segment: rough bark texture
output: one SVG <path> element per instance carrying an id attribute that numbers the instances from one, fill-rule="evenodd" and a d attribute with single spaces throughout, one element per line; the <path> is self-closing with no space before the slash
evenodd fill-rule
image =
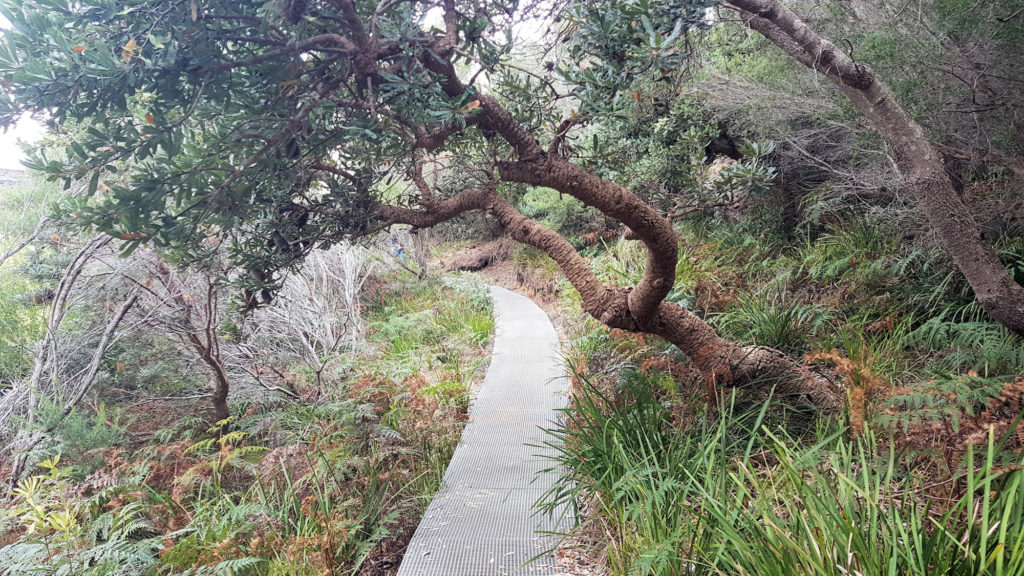
<path id="1" fill-rule="evenodd" d="M 430 229 L 421 229 L 415 228 L 410 232 L 413 242 L 414 256 L 419 272 L 419 277 L 424 278 L 428 275 L 429 246 L 430 238 Z"/>
<path id="2" fill-rule="evenodd" d="M 719 337 L 712 327 L 688 310 L 676 304 L 659 299 L 649 314 L 640 316 L 635 313 L 631 297 L 637 290 L 608 287 L 599 280 L 573 246 L 560 235 L 523 215 L 509 202 L 492 190 L 474 190 L 465 192 L 462 201 L 450 203 L 460 207 L 459 213 L 479 208 L 491 212 L 513 240 L 539 248 L 555 261 L 569 281 L 580 293 L 585 311 L 609 327 L 654 334 L 662 337 L 678 347 L 702 374 L 711 388 L 735 385 L 755 385 L 766 390 L 774 387 L 777 396 L 794 404 L 816 406 L 826 411 L 839 407 L 840 392 L 825 382 L 809 377 L 801 366 L 782 353 L 766 347 L 754 346 L 743 347 Z M 429 218 L 432 214 L 404 209 L 381 209 L 390 214 L 394 223 L 412 224 Z M 672 274 L 662 280 L 670 289 L 674 276 L 674 269 Z M 457 215 L 447 211 L 450 218 Z M 674 235 L 671 247 L 675 250 Z"/>
<path id="3" fill-rule="evenodd" d="M 219 354 L 214 347 L 204 342 L 195 334 L 188 334 L 187 338 L 196 352 L 213 373 L 214 390 L 211 397 L 215 412 L 216 421 L 220 422 L 226 420 L 230 417 L 230 409 L 227 401 L 230 388 L 230 380 Z M 221 427 L 226 430 L 226 426 Z"/>
<path id="4" fill-rule="evenodd" d="M 549 187 L 576 198 L 628 226 L 630 238 L 641 241 L 646 249 L 646 266 L 642 278 L 632 289 L 615 288 L 604 285 L 570 244 L 557 233 L 524 216 L 492 187 L 466 190 L 447 200 L 435 200 L 422 177 L 421 167 L 414 166 L 411 177 L 420 190 L 419 210 L 390 206 L 377 207 L 377 216 L 389 223 L 403 223 L 424 229 L 471 210 L 486 210 L 492 213 L 513 240 L 537 247 L 553 259 L 580 294 L 585 311 L 609 327 L 660 335 L 678 347 L 702 373 L 710 388 L 733 385 L 753 385 L 766 390 L 772 388 L 793 402 L 833 409 L 839 405 L 839 392 L 820 380 L 807 377 L 800 365 L 780 352 L 762 347 L 742 347 L 719 337 L 712 327 L 688 310 L 664 300 L 674 284 L 679 242 L 670 222 L 630 190 L 604 180 L 559 155 L 556 143 L 546 150 L 494 97 L 478 93 L 479 113 L 474 116 L 474 125 L 509 142 L 515 157 L 493 162 L 502 181 Z M 442 89 L 453 98 L 461 97 L 467 90 L 448 59 L 450 47 L 447 39 L 420 60 L 435 74 Z M 441 144 L 432 137 L 427 146 L 422 138 L 413 145 L 428 150 Z"/>
<path id="5" fill-rule="evenodd" d="M 573 246 L 560 235 L 523 215 L 509 201 L 496 196 L 489 208 L 513 239 L 540 249 L 556 261 L 567 278 L 581 295 L 585 311 L 609 327 L 658 335 L 675 345 L 684 353 L 712 387 L 742 384 L 755 384 L 764 389 L 775 387 L 777 396 L 797 405 L 812 405 L 828 410 L 839 407 L 839 392 L 824 382 L 809 377 L 801 367 L 780 351 L 760 346 L 741 346 L 719 337 L 712 327 L 684 307 L 660 299 L 649 316 L 635 316 L 630 297 L 636 291 L 608 287 L 599 280 Z"/>
<path id="6" fill-rule="evenodd" d="M 509 242 L 507 238 L 500 238 L 475 246 L 459 250 L 445 258 L 443 264 L 444 268 L 450 271 L 478 271 L 506 257 L 509 252 Z"/>
<path id="7" fill-rule="evenodd" d="M 829 78 L 870 121 L 892 150 L 909 189 L 934 230 L 940 246 L 966 278 L 981 305 L 991 317 L 1018 334 L 1024 335 L 1024 288 L 1015 282 L 1001 263 L 991 245 L 984 239 L 972 213 L 945 171 L 942 159 L 917 122 L 913 120 L 899 104 L 890 90 L 866 65 L 854 62 L 848 55 L 815 32 L 778 0 L 730 0 L 730 4 L 739 11 L 744 22 L 803 64 Z"/>

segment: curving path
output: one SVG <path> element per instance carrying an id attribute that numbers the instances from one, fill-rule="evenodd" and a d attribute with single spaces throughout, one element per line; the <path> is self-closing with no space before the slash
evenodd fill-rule
<path id="1" fill-rule="evenodd" d="M 543 533 L 566 528 L 544 515 L 534 514 L 532 506 L 557 478 L 555 472 L 539 473 L 553 464 L 542 456 L 551 449 L 535 447 L 550 438 L 539 429 L 556 419 L 555 409 L 565 406 L 568 386 L 559 354 L 559 340 L 546 314 L 529 299 L 499 287 L 492 287 L 496 321 L 496 338 L 490 366 L 442 484 L 415 533 L 398 572 L 398 576 L 554 575 L 555 561 L 551 554 L 543 554 L 554 546 L 554 538 Z"/>

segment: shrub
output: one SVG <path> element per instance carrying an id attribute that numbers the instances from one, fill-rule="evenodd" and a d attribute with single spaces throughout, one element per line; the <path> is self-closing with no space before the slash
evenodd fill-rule
<path id="1" fill-rule="evenodd" d="M 649 383 L 634 375 L 625 377 L 625 390 L 616 398 L 585 385 L 559 427 L 552 431 L 556 466 L 569 471 L 540 504 L 549 513 L 588 497 L 596 502 L 610 538 L 608 556 L 613 574 L 701 574 L 814 575 L 885 574 L 928 575 L 1018 575 L 1024 572 L 1024 459 L 1018 455 L 1014 466 L 995 466 L 1001 444 L 992 434 L 979 455 L 969 447 L 963 471 L 947 485 L 947 496 L 923 504 L 924 490 L 936 488 L 903 468 L 891 441 L 881 442 L 870 430 L 851 440 L 842 431 L 821 430 L 819 439 L 805 442 L 767 424 L 768 402 L 757 413 L 738 413 L 727 404 L 716 418 L 700 413 L 683 429 L 673 427 L 670 412 L 651 392 Z"/>

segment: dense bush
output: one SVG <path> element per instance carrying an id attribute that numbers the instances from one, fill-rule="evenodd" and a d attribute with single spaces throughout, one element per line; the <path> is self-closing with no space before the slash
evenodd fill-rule
<path id="1" fill-rule="evenodd" d="M 173 574 L 244 576 L 350 574 L 395 564 L 395 543 L 408 537 L 439 484 L 457 442 L 472 385 L 478 377 L 494 326 L 488 289 L 469 276 L 419 282 L 398 270 L 385 270 L 368 279 L 359 309 L 365 311 L 370 347 L 338 349 L 330 359 L 330 377 L 321 379 L 301 369 L 302 359 L 282 356 L 283 370 L 295 392 L 288 401 L 271 395 L 235 395 L 231 420 L 209 428 L 196 413 L 195 401 L 144 397 L 148 394 L 178 392 L 133 375 L 137 387 L 129 398 L 104 392 L 120 401 L 119 406 L 99 406 L 93 413 L 81 406 L 65 418 L 59 406 L 40 409 L 35 425 L 50 429 L 54 441 L 39 446 L 50 458 L 42 460 L 36 473 L 18 483 L 10 505 L 0 513 L 0 576 L 17 576 L 42 573 L 58 575 Z M 122 386 L 128 377 L 113 368 L 117 376 L 105 384 Z M 124 346 L 116 356 L 121 359 L 139 352 Z M 155 359 L 134 357 L 145 366 Z"/>
<path id="2" fill-rule="evenodd" d="M 850 441 L 842 430 L 824 429 L 806 439 L 795 438 L 765 420 L 770 404 L 748 414 L 726 405 L 716 414 L 700 411 L 681 422 L 667 407 L 651 380 L 633 372 L 623 379 L 622 388 L 605 392 L 588 383 L 580 387 L 550 445 L 558 450 L 557 464 L 568 470 L 563 481 L 550 492 L 543 503 L 549 510 L 590 499 L 597 502 L 599 515 L 592 521 L 602 523 L 608 536 L 608 561 L 613 574 L 821 574 L 1007 575 L 1024 573 L 1024 460 L 1017 459 L 1009 467 L 996 465 L 1002 439 L 990 435 L 977 454 L 968 449 L 965 465 L 937 495 L 931 482 L 912 473 L 897 454 L 891 439 L 882 442 L 870 432 Z"/>

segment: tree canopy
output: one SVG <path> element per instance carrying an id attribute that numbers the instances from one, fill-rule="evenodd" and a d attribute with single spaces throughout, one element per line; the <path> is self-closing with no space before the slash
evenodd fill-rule
<path id="1" fill-rule="evenodd" d="M 662 335 L 679 347 L 712 383 L 748 380 L 767 371 L 797 376 L 796 368 L 774 350 L 725 343 L 700 317 L 665 299 L 672 288 L 678 256 L 672 222 L 642 195 L 600 177 L 565 144 L 570 132 L 599 117 L 613 117 L 644 97 L 632 84 L 639 76 L 657 82 L 685 64 L 690 32 L 710 25 L 708 0 L 584 2 L 557 7 L 553 36 L 564 45 L 549 61 L 526 67 L 515 64 L 516 31 L 537 25 L 542 7 L 507 1 L 212 0 L 208 2 L 5 0 L 0 11 L 12 24 L 0 49 L 0 77 L 10 97 L 1 103 L 0 122 L 8 125 L 25 113 L 43 113 L 67 145 L 58 159 L 41 152 L 30 164 L 61 179 L 89 181 L 88 193 L 61 215 L 124 240 L 128 251 L 145 242 L 196 262 L 214 250 L 227 250 L 252 288 L 275 288 L 275 271 L 292 265 L 310 250 L 400 223 L 427 228 L 472 210 L 487 210 L 515 240 L 536 246 L 553 258 L 582 297 L 586 311 L 609 326 Z M 831 79 L 886 140 L 947 253 L 967 277 L 986 310 L 1016 331 L 1024 328 L 1024 289 L 1013 282 L 985 242 L 920 128 L 869 69 L 817 34 L 777 0 L 735 0 L 727 6 L 795 60 Z M 509 199 L 524 190 L 516 185 L 552 187 L 623 223 L 647 250 L 647 267 L 634 287 L 622 289 L 602 285 L 567 239 L 524 216 Z M 422 170 L 425 157 L 447 157 L 456 168 L 429 182 Z M 795 391 L 820 403 L 834 403 L 835 391 L 816 386 Z"/>

